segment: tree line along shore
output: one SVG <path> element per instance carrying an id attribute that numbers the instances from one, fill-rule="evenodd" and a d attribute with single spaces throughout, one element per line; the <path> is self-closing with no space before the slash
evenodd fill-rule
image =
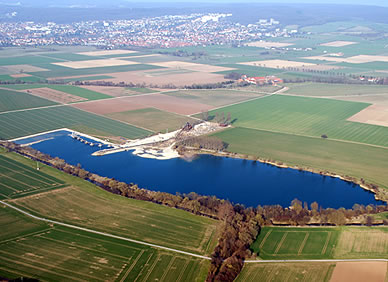
<path id="1" fill-rule="evenodd" d="M 193 193 L 175 195 L 163 192 L 153 191 L 139 187 L 135 184 L 122 182 L 86 171 L 80 165 L 76 166 L 68 164 L 62 159 L 52 157 L 29 147 L 22 147 L 12 142 L 2 141 L 0 145 L 8 151 L 18 153 L 34 160 L 39 161 L 70 174 L 91 182 L 109 192 L 126 197 L 155 203 L 187 211 L 194 214 L 213 218 L 222 222 L 222 230 L 218 240 L 218 243 L 211 256 L 211 266 L 208 273 L 207 281 L 233 281 L 241 271 L 245 260 L 255 256 L 252 252 L 251 246 L 259 234 L 262 226 L 270 226 L 278 224 L 296 226 L 316 225 L 329 226 L 336 226 L 352 224 L 357 217 L 359 224 L 370 226 L 378 223 L 388 225 L 388 220 L 377 222 L 372 215 L 388 211 L 387 205 L 371 205 L 365 206 L 355 204 L 352 209 L 343 209 L 322 208 L 315 202 L 309 206 L 296 199 L 292 201 L 291 206 L 286 208 L 278 205 L 249 208 L 220 199 L 214 196 L 204 196 Z"/>

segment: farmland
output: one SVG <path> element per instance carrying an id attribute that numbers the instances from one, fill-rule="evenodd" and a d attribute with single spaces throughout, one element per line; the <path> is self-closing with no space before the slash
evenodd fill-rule
<path id="1" fill-rule="evenodd" d="M 57 104 L 48 100 L 37 97 L 32 96 L 24 93 L 13 91 L 5 89 L 0 89 L 0 112 L 30 108 L 46 106 L 54 105 Z"/>
<path id="2" fill-rule="evenodd" d="M 356 258 L 385 258 L 388 251 L 388 229 L 384 227 L 370 227 L 366 233 L 365 228 L 355 227 L 336 227 L 324 228 L 318 227 L 314 228 L 264 227 L 257 239 L 251 247 L 262 259 L 305 259 Z"/>
<path id="3" fill-rule="evenodd" d="M 334 228 L 292 228 L 264 227 L 256 240 L 251 247 L 261 258 L 268 259 L 326 259 L 333 258 L 333 249 L 337 242 L 340 231 Z"/>
<path id="4" fill-rule="evenodd" d="M 388 94 L 388 86 L 376 85 L 358 85 L 336 84 L 314 83 L 303 83 L 299 84 L 286 84 L 290 89 L 284 93 L 289 93 L 294 95 L 309 96 L 335 97 L 336 96 L 361 96 L 373 94 Z"/>
<path id="5" fill-rule="evenodd" d="M 46 225 L 17 214 L 9 208 L 2 208 L 0 214 L 0 222 L 7 232 L 2 234 L 0 245 L 0 275 L 4 277 L 15 278 L 23 276 L 45 280 L 66 281 L 83 281 L 87 280 L 102 281 L 113 278 L 122 281 L 148 281 L 148 279 L 157 279 L 169 281 L 195 281 L 205 274 L 207 263 L 201 260 L 154 249 L 133 243 L 126 242 L 98 235 L 62 227 Z"/>
<path id="6" fill-rule="evenodd" d="M 58 281 L 103 280 L 108 276 L 123 281 L 145 281 L 157 279 L 169 281 L 192 281 L 203 280 L 208 267 L 208 262 L 198 259 L 152 248 L 95 234 L 44 223 L 27 217 L 9 208 L 2 207 L 0 213 L 0 223 L 6 230 L 0 234 L 0 275 L 8 277 L 26 276 Z M 38 173 L 35 169 L 35 162 L 12 153 L 6 153 L 0 150 L 1 164 L 11 163 L 10 169 L 1 171 L 2 176 L 9 176 L 21 183 L 31 184 L 32 176 L 37 181 L 45 181 L 49 179 L 60 184 L 64 183 L 68 186 L 54 191 L 40 190 L 12 202 L 12 204 L 43 217 L 57 219 L 69 223 L 130 238 L 186 250 L 202 254 L 211 252 L 215 243 L 216 221 L 203 217 L 199 217 L 181 210 L 177 210 L 151 203 L 129 199 L 107 192 L 88 182 L 43 165 Z"/>
<path id="7" fill-rule="evenodd" d="M 279 282 L 298 281 L 320 281 L 325 282 L 329 281 L 336 263 L 307 263 L 246 263 L 242 271 L 236 280 L 237 281 L 275 281 Z"/>
<path id="8" fill-rule="evenodd" d="M 107 192 L 88 182 L 66 174 L 55 169 L 42 165 L 40 172 L 68 185 L 64 188 L 55 190 L 54 192 L 37 194 L 15 200 L 13 204 L 44 217 L 50 218 L 123 236 L 163 245 L 192 251 L 198 253 L 206 253 L 211 252 L 215 233 L 216 221 L 208 218 L 196 216 L 186 212 L 147 202 L 130 199 Z M 2 157 L 18 163 L 17 165 L 32 168 L 36 168 L 35 162 L 12 153 L 1 153 Z M 9 171 L 7 175 L 13 175 Z"/>
<path id="9" fill-rule="evenodd" d="M 329 138 L 382 146 L 388 147 L 388 128 L 381 126 L 357 123 L 345 120 L 370 105 L 365 103 L 340 101 L 335 100 L 304 97 L 294 97 L 283 95 L 277 95 L 222 108 L 209 113 L 213 115 L 217 112 L 230 112 L 232 116 L 236 121 L 233 125 L 235 126 L 293 134 L 318 137 L 325 133 Z"/>
<path id="10" fill-rule="evenodd" d="M 128 138 L 136 138 L 148 135 L 151 132 L 124 123 L 89 113 L 81 111 L 77 109 L 65 106 L 38 109 L 7 113 L 1 114 L 0 125 L 0 138 L 9 139 L 65 127 L 73 128 L 74 127 L 84 126 L 85 130 L 87 128 L 96 129 L 105 133 L 109 136 L 120 136 Z M 89 133 L 87 129 L 85 133 Z"/>
<path id="11" fill-rule="evenodd" d="M 170 96 L 187 99 L 188 104 L 191 101 L 205 104 L 217 107 L 222 106 L 251 99 L 258 97 L 265 95 L 264 94 L 256 90 L 256 92 L 252 91 L 246 91 L 232 90 L 226 89 L 228 90 L 182 90 L 178 91 L 166 92 L 163 94 Z"/>
<path id="12" fill-rule="evenodd" d="M 131 111 L 121 112 L 107 114 L 108 117 L 133 124 L 133 125 L 149 129 L 156 132 L 173 131 L 182 128 L 187 121 L 191 123 L 196 120 L 189 117 L 179 115 L 167 112 L 152 108 L 145 108 Z"/>
<path id="13" fill-rule="evenodd" d="M 91 90 L 84 88 L 71 85 L 64 85 L 42 84 L 12 84 L 10 85 L 4 85 L 5 88 L 7 88 L 15 90 L 24 90 L 40 88 L 47 88 L 73 95 L 89 100 L 96 100 L 100 99 L 111 98 L 111 96 Z"/>
<path id="14" fill-rule="evenodd" d="M 307 167 L 314 168 L 318 170 L 327 170 L 359 178 L 363 178 L 384 187 L 388 187 L 388 176 L 385 172 L 386 164 L 388 157 L 388 150 L 364 145 L 347 143 L 319 138 L 315 138 L 250 129 L 237 127 L 214 134 L 229 144 L 228 151 L 234 152 L 282 161 L 290 165 L 298 165 L 302 167 Z"/>
<path id="15" fill-rule="evenodd" d="M 3 155 L 0 155 L 0 195 L 1 199 L 21 197 L 64 187 L 64 182 L 42 172 L 20 163 L 4 157 Z"/>

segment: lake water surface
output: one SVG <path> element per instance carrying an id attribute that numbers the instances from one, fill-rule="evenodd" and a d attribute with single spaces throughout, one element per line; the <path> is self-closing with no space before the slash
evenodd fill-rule
<path id="1" fill-rule="evenodd" d="M 42 135 L 38 137 L 18 141 L 17 143 L 28 143 L 40 138 L 52 138 L 31 146 L 36 149 L 55 157 L 59 157 L 71 164 L 76 165 L 80 163 L 84 169 L 105 176 L 129 183 L 136 183 L 140 187 L 174 194 L 178 192 L 183 193 L 195 192 L 203 195 L 212 195 L 248 206 L 267 205 L 279 204 L 285 207 L 290 205 L 291 201 L 296 198 L 309 204 L 315 201 L 325 208 L 329 207 L 336 208 L 342 207 L 351 208 L 355 203 L 367 205 L 372 204 L 383 204 L 383 202 L 376 201 L 373 194 L 364 190 L 358 185 L 346 182 L 336 178 L 290 169 L 280 168 L 270 165 L 252 161 L 207 155 L 202 155 L 189 162 L 179 158 L 167 160 L 161 160 L 142 158 L 134 155 L 130 152 L 124 152 L 101 156 L 91 156 L 92 153 L 100 148 L 87 145 L 71 138 L 66 131 Z"/>

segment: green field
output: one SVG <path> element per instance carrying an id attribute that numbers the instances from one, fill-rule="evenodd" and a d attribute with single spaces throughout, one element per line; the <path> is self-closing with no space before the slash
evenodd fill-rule
<path id="1" fill-rule="evenodd" d="M 154 280 L 177 281 L 202 281 L 209 263 L 202 260 L 155 249 L 134 243 L 54 225 L 49 225 L 23 216 L 8 208 L 1 207 L 0 216 L 0 221 L 3 231 L 0 236 L 0 276 L 10 278 L 26 277 L 52 281 L 104 281 L 108 280 L 123 281 L 147 281 Z"/>
<path id="2" fill-rule="evenodd" d="M 4 112 L 7 111 L 24 109 L 31 108 L 46 106 L 55 105 L 57 103 L 38 97 L 25 93 L 13 91 L 5 89 L 0 89 L 0 112 Z"/>
<path id="3" fill-rule="evenodd" d="M 108 98 L 112 98 L 111 96 L 101 93 L 84 88 L 76 86 L 71 85 L 67 85 L 45 84 L 14 84 L 12 85 L 4 85 L 4 89 L 5 88 L 16 90 L 23 90 L 39 88 L 48 88 L 52 89 L 77 96 L 90 100 L 95 100 Z"/>
<path id="4" fill-rule="evenodd" d="M 42 87 L 48 87 L 52 89 L 64 92 L 70 94 L 74 95 L 90 100 L 96 100 L 100 99 L 111 98 L 111 96 L 104 94 L 80 87 L 75 86 L 71 85 L 47 85 Z"/>
<path id="5" fill-rule="evenodd" d="M 325 133 L 329 139 L 336 139 L 388 147 L 388 127 L 358 123 L 345 120 L 370 105 L 369 104 L 357 102 L 340 101 L 336 100 L 316 98 L 287 96 L 288 95 L 273 95 L 273 96 L 226 107 L 210 112 L 213 116 L 217 112 L 231 113 L 232 119 L 236 119 L 234 126 L 277 132 L 282 132 L 299 135 L 319 137 Z"/>
<path id="6" fill-rule="evenodd" d="M 295 228 L 267 227 L 263 227 L 257 239 L 251 246 L 252 250 L 264 259 L 328 259 L 333 258 L 334 247 L 338 241 L 339 229 L 333 228 Z"/>
<path id="7" fill-rule="evenodd" d="M 195 121 L 194 119 L 189 117 L 183 116 L 176 114 L 167 112 L 152 108 L 146 108 L 137 110 L 107 114 L 108 117 L 135 125 L 144 128 L 146 128 L 155 132 L 165 132 L 166 130 L 171 131 L 179 129 L 183 127 L 187 122 L 191 122 Z"/>
<path id="8" fill-rule="evenodd" d="M 15 78 L 9 75 L 0 75 L 0 81 L 9 81 L 15 83 L 16 81 L 28 82 L 34 83 L 42 81 L 40 80 L 42 79 L 35 76 L 29 76 L 25 77 Z"/>
<path id="9" fill-rule="evenodd" d="M 336 84 L 314 83 L 298 83 L 296 84 L 287 84 L 286 86 L 290 88 L 290 89 L 284 93 L 289 93 L 294 95 L 313 96 L 341 96 L 356 95 L 383 94 L 388 94 L 388 86 L 380 85 L 363 85 L 341 84 Z"/>
<path id="10" fill-rule="evenodd" d="M 334 172 L 359 178 L 363 178 L 378 185 L 388 188 L 388 175 L 386 171 L 388 156 L 388 150 L 359 144 L 354 144 L 336 141 L 279 133 L 242 128 L 233 128 L 214 134 L 229 144 L 227 150 L 233 152 L 275 160 L 282 161 L 290 165 L 296 165 Z"/>
<path id="11" fill-rule="evenodd" d="M 335 263 L 304 263 L 245 263 L 242 271 L 235 281 L 239 281 L 243 282 L 247 281 L 277 282 L 300 281 L 305 281 L 324 282 L 329 281 L 332 273 L 335 267 Z"/>
<path id="12" fill-rule="evenodd" d="M 36 169 L 4 157 L 3 155 L 0 155 L 0 199 L 16 198 L 52 190 L 66 186 L 64 182 L 42 172 Z"/>
<path id="13" fill-rule="evenodd" d="M 254 252 L 258 254 L 261 259 L 322 259 L 345 258 L 349 259 L 356 258 L 385 258 L 388 251 L 388 227 L 316 227 L 311 228 L 272 227 L 263 227 L 260 234 L 251 247 Z"/>
<path id="14" fill-rule="evenodd" d="M 199 254 L 210 253 L 213 249 L 215 241 L 215 232 L 217 221 L 204 217 L 197 216 L 185 211 L 171 208 L 149 202 L 130 199 L 110 193 L 92 184 L 77 177 L 73 177 L 53 168 L 41 165 L 40 172 L 68 186 L 48 193 L 43 193 L 14 200 L 13 204 L 34 214 L 68 223 L 143 241 L 194 252 Z M 17 166 L 30 167 L 33 171 L 36 167 L 36 162 L 15 154 L 1 152 L 0 156 L 8 161 L 17 162 Z M 14 176 L 13 171 L 1 172 L 8 176 Z"/>
<path id="15" fill-rule="evenodd" d="M 47 131 L 65 127 L 71 128 L 83 126 L 88 132 L 87 127 L 101 132 L 105 132 L 109 136 L 121 136 L 127 138 L 133 139 L 149 135 L 151 132 L 117 121 L 89 113 L 67 106 L 58 106 L 60 107 L 46 108 L 1 114 L 0 123 L 0 138 L 9 139 Z"/>
<path id="16" fill-rule="evenodd" d="M 217 107 L 252 99 L 256 97 L 261 97 L 266 90 L 272 90 L 272 88 L 268 88 L 262 89 L 260 88 L 256 88 L 255 91 L 243 91 L 231 89 L 202 90 L 185 90 L 166 92 L 162 94 L 170 96 L 187 99 L 188 102 L 192 102 L 201 103 L 208 105 L 216 106 Z"/>

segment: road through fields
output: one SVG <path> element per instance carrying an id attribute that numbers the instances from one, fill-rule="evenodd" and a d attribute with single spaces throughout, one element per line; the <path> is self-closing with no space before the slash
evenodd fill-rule
<path id="1" fill-rule="evenodd" d="M 0 204 L 2 204 L 19 212 L 27 216 L 37 220 L 62 226 L 83 231 L 122 240 L 152 247 L 190 256 L 208 260 L 211 260 L 211 258 L 207 256 L 200 255 L 193 253 L 179 250 L 145 242 L 124 237 L 115 235 L 86 228 L 81 227 L 74 225 L 61 222 L 40 217 L 31 214 L 10 204 L 0 200 Z M 313 259 L 311 260 L 246 260 L 245 263 L 278 263 L 285 262 L 283 263 L 294 262 L 354 262 L 371 261 L 375 261 L 388 262 L 388 259 L 320 259 Z"/>

